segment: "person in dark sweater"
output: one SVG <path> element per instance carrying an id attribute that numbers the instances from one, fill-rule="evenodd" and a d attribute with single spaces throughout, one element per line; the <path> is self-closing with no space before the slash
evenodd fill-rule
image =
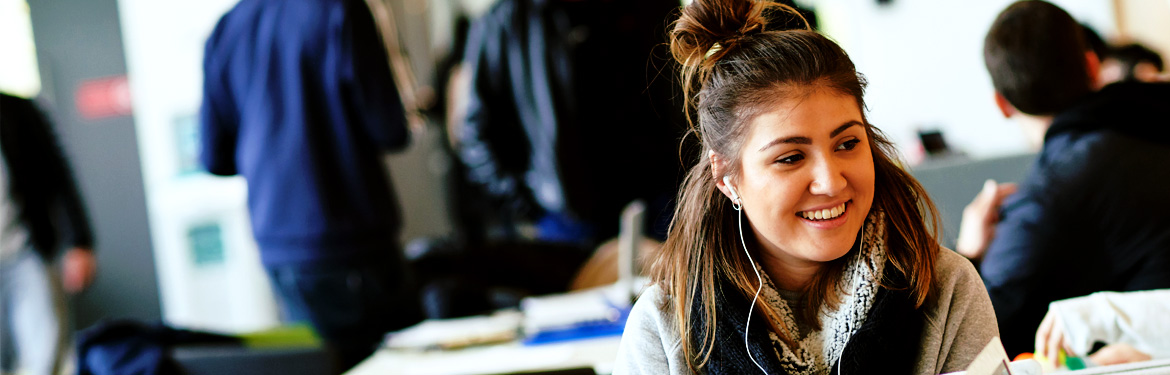
<path id="1" fill-rule="evenodd" d="M 202 161 L 209 172 L 219 175 L 242 175 L 247 181 L 251 223 L 263 263 L 273 283 L 286 320 L 311 322 L 323 338 L 340 352 L 342 367 L 349 367 L 371 353 L 385 332 L 412 323 L 417 313 L 417 298 L 409 297 L 398 236 L 401 224 L 399 208 L 383 160 L 383 153 L 403 149 L 409 140 L 403 106 L 391 74 L 388 57 L 368 7 L 360 0 L 242 0 L 221 19 L 208 39 L 204 59 L 204 97 L 201 112 Z"/>
<path id="2" fill-rule="evenodd" d="M 1164 192 L 1170 181 L 1170 113 L 1170 84 L 1116 83 L 1094 92 L 1099 62 L 1084 41 L 1079 25 L 1063 9 L 1042 1 L 1021 1 L 1010 6 L 999 15 L 985 38 L 985 61 L 996 90 L 996 101 L 1005 116 L 1017 120 L 1040 153 L 1028 177 L 1019 186 L 1018 193 L 992 182 L 966 209 L 956 251 L 982 262 L 981 273 L 996 311 L 1005 347 L 1010 355 L 1033 350 L 1035 334 L 1051 302 L 1101 291 L 1133 291 L 1170 287 L 1170 214 L 1170 196 Z"/>
<path id="3" fill-rule="evenodd" d="M 0 150 L 3 156 L 0 168 L 0 294 L 0 371 L 7 373 L 19 370 L 29 374 L 56 374 L 59 369 L 68 334 L 61 288 L 74 294 L 87 287 L 96 276 L 97 262 L 94 253 L 94 238 L 87 214 L 67 159 L 48 120 L 32 101 L 0 93 Z M 62 267 L 60 275 L 49 269 L 59 258 Z"/>

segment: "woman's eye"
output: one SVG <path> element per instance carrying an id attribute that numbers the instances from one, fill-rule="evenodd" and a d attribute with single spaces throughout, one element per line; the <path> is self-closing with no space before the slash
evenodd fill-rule
<path id="1" fill-rule="evenodd" d="M 844 142 L 838 146 L 837 150 L 846 150 L 844 151 L 853 150 L 860 142 L 860 140 L 855 139 Z"/>
<path id="2" fill-rule="evenodd" d="M 778 163 L 787 164 L 793 164 L 800 161 L 804 159 L 804 156 L 801 154 L 796 154 L 781 158 L 777 160 Z"/>

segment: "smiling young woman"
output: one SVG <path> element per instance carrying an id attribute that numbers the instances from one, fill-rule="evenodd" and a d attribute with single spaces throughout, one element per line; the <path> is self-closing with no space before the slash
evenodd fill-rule
<path id="1" fill-rule="evenodd" d="M 778 103 L 750 121 L 748 133 L 740 153 L 738 177 L 730 179 L 741 197 L 744 213 L 749 218 L 765 269 L 777 286 L 785 290 L 802 290 L 815 272 L 805 275 L 800 270 L 818 271 L 827 262 L 841 258 L 850 250 L 873 202 L 874 180 L 874 164 L 861 111 L 853 97 L 826 90 L 811 88 L 799 98 Z M 712 160 L 712 175 L 722 176 L 727 169 L 726 161 L 713 150 L 708 153 Z M 719 181 L 720 189 L 730 188 Z"/>
<path id="2" fill-rule="evenodd" d="M 769 19 L 800 17 L 794 9 L 774 3 L 745 0 L 695 0 L 685 7 L 671 32 L 671 50 L 680 64 L 688 114 L 698 118 L 691 128 L 704 149 L 682 187 L 670 233 L 649 274 L 654 283 L 638 300 L 628 322 L 614 373 L 802 374 L 867 372 L 932 374 L 962 370 L 998 331 L 991 304 L 974 268 L 965 258 L 938 246 L 936 211 L 921 185 L 897 165 L 895 147 L 864 117 L 864 80 L 840 46 L 813 30 L 770 30 Z"/>

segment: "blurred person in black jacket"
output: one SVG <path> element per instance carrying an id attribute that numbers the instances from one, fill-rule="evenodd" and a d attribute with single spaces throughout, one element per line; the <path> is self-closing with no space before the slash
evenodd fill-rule
<path id="1" fill-rule="evenodd" d="M 644 199 L 648 205 L 647 217 L 662 235 L 680 176 L 679 145 L 685 122 L 671 92 L 673 73 L 663 68 L 669 56 L 663 45 L 668 14 L 679 7 L 678 0 L 608 1 L 501 0 L 471 25 L 464 59 L 472 84 L 458 144 L 461 161 L 466 165 L 469 182 L 480 187 L 492 201 L 498 215 L 506 218 L 500 237 L 510 240 L 527 237 L 516 230 L 524 224 L 534 224 L 536 241 L 577 245 L 587 249 L 617 234 L 620 210 L 634 199 Z"/>
<path id="2" fill-rule="evenodd" d="M 1133 291 L 1170 287 L 1170 214 L 1170 196 L 1165 192 L 1170 183 L 1170 141 L 1170 85 L 1122 81 L 1095 91 L 1099 60 L 1085 42 L 1081 28 L 1066 11 L 1043 1 L 1020 1 L 1003 10 L 986 36 L 984 58 L 996 91 L 995 100 L 1004 115 L 1016 121 L 1040 153 L 1026 180 L 1017 189 L 990 182 L 965 212 L 956 250 L 975 260 L 982 259 L 981 273 L 994 306 L 1008 355 L 1034 350 L 1034 335 L 1052 301 L 1104 291 Z"/>
<path id="3" fill-rule="evenodd" d="M 0 370 L 7 373 L 15 371 L 30 374 L 56 374 L 59 370 L 63 351 L 68 336 L 62 287 L 69 293 L 78 293 L 90 284 L 96 275 L 96 260 L 93 250 L 94 241 L 89 221 L 68 162 L 46 117 L 32 101 L 0 93 L 0 148 L 4 157 L 0 167 L 0 282 L 0 348 Z M 60 273 L 52 267 L 66 248 L 61 259 Z"/>

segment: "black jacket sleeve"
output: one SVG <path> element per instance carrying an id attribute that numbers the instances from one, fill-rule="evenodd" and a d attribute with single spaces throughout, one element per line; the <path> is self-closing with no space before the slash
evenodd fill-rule
<path id="1" fill-rule="evenodd" d="M 20 219 L 30 233 L 31 244 L 48 260 L 55 256 L 59 245 L 93 249 L 94 236 L 85 207 L 69 164 L 45 115 L 29 100 L 4 95 L 0 102 L 0 123 L 3 154 L 10 173 L 10 196 L 18 203 Z"/>
<path id="2" fill-rule="evenodd" d="M 509 40 L 506 27 L 513 13 L 508 8 L 512 3 L 504 2 L 473 23 L 469 32 L 464 64 L 468 67 L 471 82 L 466 111 L 459 134 L 459 157 L 466 167 L 468 180 L 481 188 L 490 197 L 503 205 L 503 210 L 531 217 L 536 206 L 532 201 L 523 177 L 527 168 L 530 147 L 521 122 L 514 97 L 511 72 L 524 69 L 513 69 L 512 65 L 522 63 L 510 61 L 508 57 L 516 57 L 512 50 L 520 41 Z"/>

